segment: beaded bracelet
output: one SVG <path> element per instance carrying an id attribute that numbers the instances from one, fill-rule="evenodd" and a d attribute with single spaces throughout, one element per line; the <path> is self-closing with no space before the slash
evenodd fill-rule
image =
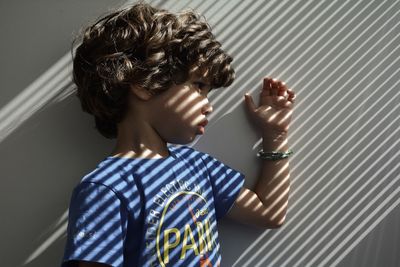
<path id="1" fill-rule="evenodd" d="M 287 158 L 294 153 L 290 148 L 287 152 L 271 151 L 273 152 L 264 152 L 262 148 L 257 154 L 258 157 L 262 159 L 273 160 L 278 160 Z"/>

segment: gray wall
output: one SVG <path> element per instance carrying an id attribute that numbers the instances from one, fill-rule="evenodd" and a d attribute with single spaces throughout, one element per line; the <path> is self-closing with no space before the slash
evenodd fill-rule
<path id="1" fill-rule="evenodd" d="M 287 220 L 283 228 L 272 230 L 259 230 L 224 219 L 220 225 L 223 259 L 223 266 L 400 266 L 398 252 L 400 237 L 398 233 L 400 216 L 399 204 L 400 152 L 399 115 L 399 66 L 400 2 L 394 0 L 382 1 L 198 1 L 167 1 L 150 2 L 175 11 L 190 6 L 205 15 L 225 49 L 234 57 L 237 79 L 227 90 L 218 91 L 210 96 L 214 109 L 206 133 L 190 145 L 215 156 L 226 163 L 246 174 L 246 186 L 253 187 L 260 164 L 255 156 L 261 141 L 245 117 L 243 94 L 249 90 L 257 102 L 262 76 L 269 75 L 285 81 L 298 94 L 289 141 L 295 153 L 290 160 L 292 182 Z M 12 1 L 0 3 L 1 55 L 3 62 L 0 74 L 0 158 L 1 180 L 0 203 L 2 213 L 0 251 L 2 266 L 57 266 L 63 253 L 68 204 L 72 187 L 111 150 L 113 142 L 103 138 L 95 131 L 92 118 L 81 111 L 78 101 L 71 94 L 69 47 L 73 36 L 83 24 L 112 8 L 121 5 L 123 1 L 43 1 Z"/>

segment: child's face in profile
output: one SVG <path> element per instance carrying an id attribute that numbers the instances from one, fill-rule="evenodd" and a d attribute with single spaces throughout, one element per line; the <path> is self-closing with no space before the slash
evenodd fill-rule
<path id="1" fill-rule="evenodd" d="M 161 94 L 155 97 L 151 100 L 154 113 L 152 117 L 153 125 L 162 138 L 170 143 L 181 144 L 185 144 L 193 141 L 198 134 L 203 134 L 207 115 L 213 111 L 208 99 L 208 94 L 211 89 L 204 78 L 206 73 L 200 75 L 192 72 L 189 79 L 185 83 L 173 86 Z M 203 123 L 203 127 L 198 125 Z"/>

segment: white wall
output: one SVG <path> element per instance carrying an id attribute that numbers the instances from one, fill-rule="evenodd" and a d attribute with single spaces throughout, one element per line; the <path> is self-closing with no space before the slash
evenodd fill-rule
<path id="1" fill-rule="evenodd" d="M 250 188 L 254 184 L 260 162 L 255 156 L 261 142 L 244 115 L 243 93 L 250 91 L 257 102 L 262 76 L 269 75 L 283 80 L 297 92 L 297 101 L 289 141 L 295 154 L 290 161 L 292 183 L 287 221 L 281 229 L 262 231 L 226 220 L 219 226 L 224 266 L 399 266 L 399 207 L 399 128 L 399 42 L 400 2 L 394 0 L 380 1 L 299 1 L 173 1 L 152 1 L 175 11 L 188 6 L 196 9 L 205 15 L 225 49 L 234 57 L 237 79 L 229 89 L 210 95 L 214 109 L 206 134 L 192 144 L 195 148 L 209 153 L 246 174 L 246 183 Z M 2 210 L 0 252 L 2 266 L 57 266 L 62 256 L 65 239 L 66 213 L 72 188 L 86 172 L 90 170 L 111 150 L 112 142 L 103 138 L 95 131 L 92 118 L 81 111 L 77 99 L 71 96 L 69 74 L 69 51 L 72 35 L 80 26 L 111 8 L 121 5 L 123 1 L 42 1 L 12 1 L 0 3 L 1 55 L 3 62 L 0 74 L 0 161 L 1 177 L 0 206 Z"/>

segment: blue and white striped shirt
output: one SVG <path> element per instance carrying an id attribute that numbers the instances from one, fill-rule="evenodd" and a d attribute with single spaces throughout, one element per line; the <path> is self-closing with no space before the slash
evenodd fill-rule
<path id="1" fill-rule="evenodd" d="M 108 157 L 98 164 L 97 168 L 85 176 L 74 189 L 70 204 L 66 246 L 62 266 L 70 266 L 72 260 L 79 260 L 104 263 L 114 267 L 159 266 L 219 266 L 221 259 L 217 227 L 217 221 L 223 217 L 232 206 L 244 182 L 244 175 L 211 156 L 187 146 L 177 146 L 168 144 L 170 155 L 165 158 L 153 159 Z"/>

